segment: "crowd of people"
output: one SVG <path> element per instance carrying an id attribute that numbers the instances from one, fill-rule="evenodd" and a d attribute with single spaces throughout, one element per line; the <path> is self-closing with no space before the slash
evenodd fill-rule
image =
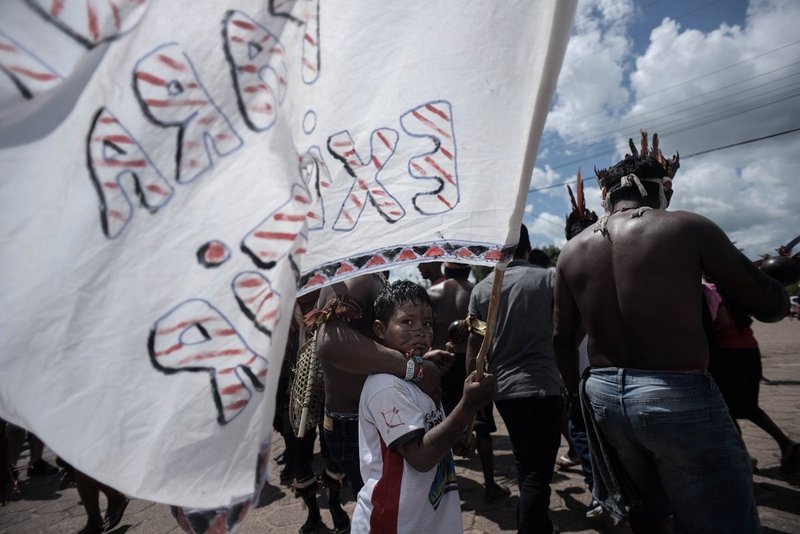
<path id="1" fill-rule="evenodd" d="M 335 523 L 356 532 L 461 530 L 452 454 L 479 453 L 488 501 L 506 499 L 511 491 L 494 480 L 492 441 L 495 408 L 507 428 L 516 465 L 519 500 L 516 523 L 519 532 L 557 532 L 549 516 L 550 486 L 555 467 L 579 464 L 593 499 L 585 513 L 590 517 L 605 513 L 627 520 L 634 532 L 757 532 L 759 525 L 753 493 L 752 465 L 734 418 L 749 418 L 776 439 L 781 451 L 781 469 L 788 473 L 800 469 L 800 449 L 758 406 L 760 355 L 749 327 L 750 316 L 765 322 L 779 321 L 788 313 L 788 298 L 782 284 L 762 273 L 736 249 L 718 226 L 698 214 L 667 210 L 679 158 L 664 158 L 655 135 L 650 145 L 644 132 L 640 148 L 630 141 L 631 153 L 611 168 L 597 171 L 605 212 L 601 217 L 586 209 L 580 177 L 566 226 L 567 243 L 554 270 L 543 251 L 532 250 L 525 225 L 498 289 L 494 275 L 472 285 L 466 265 L 430 262 L 419 266 L 420 275 L 431 285 L 427 291 L 407 280 L 388 283 L 382 273 L 363 276 L 325 288 L 317 299 L 317 348 L 325 381 L 324 432 L 329 458 L 341 468 L 357 500 L 352 524 Z M 484 335 L 494 292 L 497 315 L 484 368 L 475 368 Z M 562 433 L 570 439 L 570 454 L 557 459 Z"/>
<path id="2" fill-rule="evenodd" d="M 278 393 L 275 427 L 285 438 L 283 481 L 290 482 L 309 510 L 300 534 L 315 532 L 324 525 L 316 497 L 324 487 L 335 532 L 460 532 L 463 524 L 453 455 L 478 455 L 484 479 L 484 498 L 492 503 L 509 498 L 511 489 L 495 481 L 492 433 L 496 431 L 495 410 L 507 428 L 516 468 L 519 533 L 558 533 L 549 513 L 551 482 L 556 468 L 578 464 L 593 498 L 585 513 L 589 518 L 608 513 L 628 522 L 633 532 L 759 532 L 752 476 L 754 467 L 735 419 L 747 418 L 770 434 L 780 447 L 782 472 L 800 471 L 800 449 L 758 405 L 761 359 L 750 325 L 752 318 L 771 323 L 788 315 L 789 301 L 783 284 L 765 275 L 740 253 L 716 224 L 698 214 L 667 210 L 679 158 L 664 158 L 655 135 L 651 145 L 643 132 L 640 148 L 630 141 L 631 153 L 611 168 L 596 171 L 606 212 L 600 217 L 586 208 L 580 176 L 565 227 L 567 241 L 554 268 L 542 251 L 532 249 L 526 226 L 521 225 L 518 245 L 501 278 L 489 275 L 473 285 L 469 265 L 428 262 L 418 266 L 428 288 L 407 280 L 388 281 L 384 273 L 367 274 L 338 283 L 298 299 Z M 296 356 L 309 342 L 319 363 L 324 386 L 308 432 L 290 425 L 290 394 Z M 124 496 L 75 472 L 89 520 L 85 532 L 99 532 L 118 522 L 128 501 Z M 322 474 L 313 472 L 313 450 L 318 436 L 326 462 Z M 344 511 L 339 494 L 347 486 L 356 500 L 352 518 Z M 110 507 L 103 519 L 96 504 L 99 490 L 105 492 Z M 562 434 L 568 438 L 571 453 L 557 459 Z M 47 469 L 37 459 L 31 470 Z"/>

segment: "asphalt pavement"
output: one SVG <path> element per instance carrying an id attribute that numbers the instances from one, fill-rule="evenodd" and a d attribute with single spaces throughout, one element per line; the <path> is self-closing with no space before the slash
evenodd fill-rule
<path id="1" fill-rule="evenodd" d="M 786 319 L 776 324 L 755 323 L 754 330 L 762 351 L 764 381 L 761 386 L 760 405 L 791 439 L 800 439 L 800 321 Z M 85 525 L 85 515 L 74 487 L 60 491 L 54 477 L 27 477 L 23 468 L 20 475 L 21 492 L 0 505 L 0 533 L 27 534 L 75 534 Z M 498 503 L 488 503 L 483 500 L 482 475 L 478 458 L 456 460 L 464 530 L 468 534 L 516 532 L 515 510 L 518 502 L 518 489 L 515 481 L 513 457 L 506 429 L 496 414 L 498 429 L 494 439 L 497 481 L 510 487 L 512 491 L 510 498 Z M 751 455 L 758 462 L 754 480 L 756 499 L 764 533 L 800 533 L 800 473 L 785 476 L 779 469 L 780 454 L 776 443 L 765 433 L 748 421 L 741 421 L 745 442 Z M 583 483 L 579 468 L 555 471 L 552 486 L 551 517 L 561 532 L 580 533 L 598 532 L 611 533 L 630 533 L 628 526 L 607 516 L 592 520 L 585 517 L 584 511 L 591 498 Z M 277 481 L 281 466 L 274 466 L 272 484 L 262 493 L 262 505 L 252 510 L 238 532 L 242 534 L 296 532 L 305 519 L 306 511 L 301 500 L 294 497 L 290 489 Z M 116 534 L 162 534 L 182 532 L 165 505 L 133 498 L 121 522 L 112 532 Z M 278 457 L 284 448 L 283 439 L 275 435 L 272 458 Z M 343 494 L 347 512 L 352 514 L 353 502 L 348 489 Z M 331 528 L 332 522 L 324 507 L 325 500 L 321 493 L 324 523 Z M 24 468 L 27 461 L 26 451 L 17 464 Z M 53 454 L 48 449 L 44 457 L 52 462 Z M 317 455 L 318 472 L 323 463 Z M 567 452 L 563 443 L 559 455 Z"/>

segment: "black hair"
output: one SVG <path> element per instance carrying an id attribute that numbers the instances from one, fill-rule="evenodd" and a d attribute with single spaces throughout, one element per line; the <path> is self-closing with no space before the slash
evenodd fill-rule
<path id="1" fill-rule="evenodd" d="M 384 286 L 378 294 L 374 302 L 374 314 L 376 319 L 384 323 L 388 322 L 389 318 L 392 314 L 397 306 L 408 303 L 413 304 L 419 304 L 431 306 L 431 302 L 427 292 L 422 286 L 408 280 L 399 280 Z"/>
<path id="2" fill-rule="evenodd" d="M 460 267 L 456 268 L 445 265 L 444 270 L 444 274 L 447 279 L 466 280 L 468 279 L 471 272 L 471 270 L 469 267 L 465 268 Z"/>
<path id="3" fill-rule="evenodd" d="M 626 200 L 641 200 L 643 197 L 637 187 L 623 187 L 608 191 L 609 198 L 609 202 L 613 204 L 619 201 Z M 659 198 L 659 185 L 651 182 L 643 182 L 642 184 L 648 194 L 648 198 L 656 199 L 656 202 Z"/>
<path id="4" fill-rule="evenodd" d="M 668 174 L 663 165 L 656 160 L 650 157 L 626 155 L 625 158 L 607 170 L 601 185 L 609 189 L 618 183 L 622 177 L 631 174 L 636 174 L 640 179 L 653 178 L 662 178 Z"/>
<path id="5" fill-rule="evenodd" d="M 651 147 L 648 143 L 647 132 L 641 130 L 641 146 L 638 150 L 633 140 L 629 139 L 630 154 L 626 154 L 624 158 L 613 166 L 607 169 L 595 170 L 596 175 L 601 186 L 611 193 L 624 176 L 634 174 L 641 180 L 667 177 L 671 179 L 680 167 L 680 159 L 677 153 L 670 159 L 666 159 L 659 148 L 659 140 L 657 134 L 653 135 Z"/>
<path id="6" fill-rule="evenodd" d="M 514 259 L 526 259 L 531 249 L 530 239 L 527 227 L 522 223 L 520 229 L 519 241 L 514 253 Z"/>
<path id="7" fill-rule="evenodd" d="M 528 261 L 533 264 L 539 266 L 547 268 L 552 266 L 552 263 L 549 257 L 545 252 L 540 249 L 533 249 L 528 256 Z"/>
<path id="8" fill-rule="evenodd" d="M 566 218 L 565 233 L 567 240 L 570 240 L 581 232 L 586 228 L 597 222 L 598 217 L 594 211 L 585 211 L 582 219 L 576 211 L 572 211 Z"/>

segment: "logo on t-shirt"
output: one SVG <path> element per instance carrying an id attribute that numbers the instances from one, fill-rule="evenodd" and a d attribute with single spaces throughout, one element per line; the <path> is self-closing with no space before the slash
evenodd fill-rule
<path id="1" fill-rule="evenodd" d="M 429 491 L 428 498 L 435 511 L 438 508 L 445 494 L 451 491 L 457 491 L 458 487 L 454 461 L 452 452 L 448 452 L 446 456 L 440 461 L 436 468 L 436 472 L 434 480 Z"/>
<path id="2" fill-rule="evenodd" d="M 394 428 L 404 425 L 404 423 L 400 417 L 400 413 L 397 407 L 391 407 L 393 408 L 386 412 L 381 412 L 385 424 L 388 430 Z"/>
<path id="3" fill-rule="evenodd" d="M 429 412 L 424 415 L 424 426 L 426 431 L 430 430 L 439 424 L 444 421 L 444 413 L 440 409 L 436 408 Z"/>

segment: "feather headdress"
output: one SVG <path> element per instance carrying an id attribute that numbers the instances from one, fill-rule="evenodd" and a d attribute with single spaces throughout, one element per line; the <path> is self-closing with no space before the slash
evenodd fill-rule
<path id="1" fill-rule="evenodd" d="M 595 167 L 595 173 L 601 186 L 610 189 L 620 181 L 622 177 L 631 174 L 636 174 L 640 179 L 651 178 L 662 178 L 671 181 L 680 166 L 678 152 L 670 159 L 665 158 L 659 147 L 659 139 L 657 134 L 653 135 L 651 147 L 648 142 L 648 135 L 646 131 L 641 131 L 641 142 L 638 150 L 632 138 L 628 140 L 631 154 L 626 154 L 624 158 L 612 167 L 599 170 Z"/>
<path id="2" fill-rule="evenodd" d="M 576 194 L 574 196 L 572 189 L 567 185 L 568 192 L 571 200 L 572 210 L 567 216 L 565 230 L 567 241 L 589 226 L 593 224 L 598 220 L 598 216 L 592 211 L 586 209 L 585 198 L 582 177 L 580 167 L 577 172 Z"/>

